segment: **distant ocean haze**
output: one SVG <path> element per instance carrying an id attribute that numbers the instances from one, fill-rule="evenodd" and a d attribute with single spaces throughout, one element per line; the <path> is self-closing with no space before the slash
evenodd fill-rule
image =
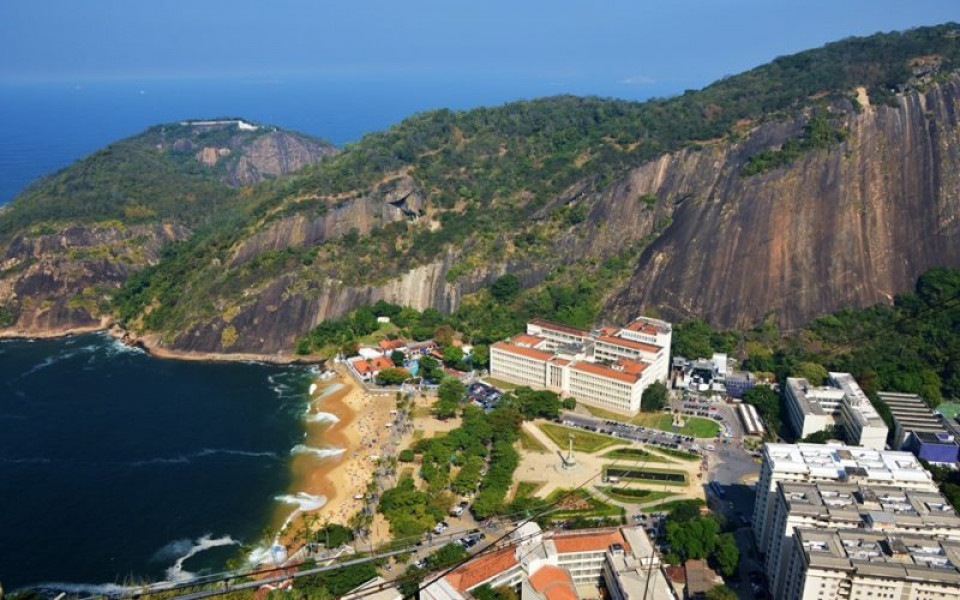
<path id="1" fill-rule="evenodd" d="M 664 92 L 653 86 L 624 85 L 613 82 L 582 82 L 535 80 L 491 82 L 412 78 L 399 76 L 373 81 L 347 77 L 294 77 L 223 79 L 169 79 L 64 83 L 0 84 L 0 205 L 10 200 L 28 184 L 122 138 L 134 135 L 153 125 L 187 119 L 238 116 L 326 139 L 339 146 L 360 139 L 364 134 L 385 129 L 418 112 L 439 108 L 463 109 L 484 105 L 498 105 L 512 100 L 564 93 L 590 94 L 640 99 Z"/>

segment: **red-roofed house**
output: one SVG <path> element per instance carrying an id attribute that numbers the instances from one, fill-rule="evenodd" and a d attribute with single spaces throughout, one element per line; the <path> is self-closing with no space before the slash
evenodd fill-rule
<path id="1" fill-rule="evenodd" d="M 382 370 L 396 367 L 389 357 L 378 356 L 369 359 L 359 358 L 350 361 L 349 363 L 352 369 L 365 381 L 370 381 Z"/>
<path id="2" fill-rule="evenodd" d="M 407 345 L 406 341 L 400 339 L 390 340 L 385 339 L 378 342 L 378 347 L 383 351 L 388 353 L 397 350 L 401 350 L 405 349 Z"/>
<path id="3" fill-rule="evenodd" d="M 510 546 L 479 556 L 426 586 L 420 596 L 427 600 L 463 600 L 469 597 L 469 593 L 482 585 L 511 587 L 525 599 L 548 600 L 579 600 L 578 586 L 603 586 L 617 600 L 632 598 L 637 590 L 642 590 L 650 577 L 649 591 L 657 593 L 650 598 L 671 598 L 662 594 L 669 587 L 646 535 L 641 528 L 591 530 L 577 533 L 543 533 L 531 522 L 512 534 L 513 542 Z"/>

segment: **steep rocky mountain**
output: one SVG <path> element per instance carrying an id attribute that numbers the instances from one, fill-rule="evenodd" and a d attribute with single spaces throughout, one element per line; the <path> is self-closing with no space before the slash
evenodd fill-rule
<path id="1" fill-rule="evenodd" d="M 157 222 L 157 213 L 184 226 L 152 241 L 181 240 L 123 272 L 111 272 L 108 285 L 98 287 L 96 271 L 85 272 L 89 284 L 69 297 L 95 320 L 106 314 L 160 346 L 177 351 L 274 354 L 291 352 L 297 339 L 320 322 L 378 300 L 450 312 L 509 271 L 531 292 L 564 282 L 584 282 L 599 291 L 600 320 L 622 319 L 644 310 L 671 317 L 700 316 L 723 328 L 770 320 L 790 329 L 825 311 L 886 300 L 906 289 L 927 267 L 960 265 L 960 75 L 960 26 L 948 25 L 852 39 L 788 57 L 675 98 L 638 103 L 590 98 L 557 97 L 462 112 L 436 111 L 412 117 L 387 131 L 369 135 L 345 151 L 290 175 L 233 191 L 223 183 L 246 184 L 249 173 L 271 173 L 262 166 L 250 171 L 230 137 L 221 132 L 201 142 L 155 127 L 145 134 L 154 151 L 171 158 L 180 173 L 200 169 L 216 194 L 193 194 L 189 177 L 144 209 L 132 191 L 118 207 L 113 193 L 101 213 L 135 227 Z M 29 269 L 15 248 L 43 246 L 48 219 L 27 194 L 0 221 L 0 233 L 10 231 L 0 275 L 0 303 L 14 331 L 42 321 L 17 290 Z M 190 223 L 191 203 L 199 199 L 204 211 L 217 215 L 200 228 Z M 152 177 L 130 171 L 123 180 L 132 189 L 151 190 Z M 48 290 L 47 303 L 64 302 L 64 287 L 36 284 L 30 290 Z M 44 322 L 49 328 L 76 318 L 60 307 Z M 60 184 L 56 189 L 69 201 L 90 190 Z M 275 145 L 261 154 L 280 160 L 297 152 Z M 57 270 L 68 269 L 68 252 Z"/>
<path id="2" fill-rule="evenodd" d="M 0 213 L 0 325 L 8 326 L 7 334 L 41 335 L 102 327 L 109 314 L 109 294 L 124 284 L 131 273 L 160 260 L 162 248 L 173 242 L 186 240 L 211 222 L 232 218 L 251 203 L 247 193 L 236 188 L 290 173 L 338 152 L 325 141 L 271 127 L 250 124 L 237 119 L 212 120 L 156 126 L 141 134 L 118 142 L 29 187 Z"/>

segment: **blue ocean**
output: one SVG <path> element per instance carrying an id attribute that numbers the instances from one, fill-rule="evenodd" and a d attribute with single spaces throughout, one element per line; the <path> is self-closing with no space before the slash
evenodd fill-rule
<path id="1" fill-rule="evenodd" d="M 306 369 L 246 364 L 205 364 L 154 359 L 98 334 L 55 340 L 0 340 L 0 581 L 7 590 L 51 582 L 61 589 L 102 590 L 101 584 L 182 578 L 219 568 L 263 541 L 278 499 L 288 489 L 290 450 L 304 438 L 302 418 L 311 376 Z M 441 107 L 461 109 L 547 95 L 571 93 L 642 99 L 662 92 L 650 86 L 594 85 L 547 81 L 422 81 L 400 76 L 370 81 L 342 77 L 321 79 L 307 77 L 189 80 L 95 81 L 0 85 L 0 205 L 11 200 L 23 187 L 120 138 L 133 135 L 156 123 L 234 115 L 307 133 L 341 145 L 388 127 L 415 113 Z"/>

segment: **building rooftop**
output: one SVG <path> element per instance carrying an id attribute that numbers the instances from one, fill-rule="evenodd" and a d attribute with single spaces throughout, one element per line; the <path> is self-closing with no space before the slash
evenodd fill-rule
<path id="1" fill-rule="evenodd" d="M 541 319 L 534 319 L 529 322 L 529 325 L 533 325 L 545 329 L 561 332 L 572 335 L 584 337 L 589 337 L 590 333 L 589 331 Z"/>
<path id="2" fill-rule="evenodd" d="M 648 317 L 638 317 L 625 327 L 625 329 L 654 335 L 660 333 L 667 333 L 671 332 L 671 326 L 668 322 Z"/>
<path id="3" fill-rule="evenodd" d="M 885 533 L 851 529 L 834 530 L 801 528 L 795 532 L 806 563 L 814 568 L 850 571 L 862 576 L 922 580 L 955 586 L 960 585 L 960 542 L 933 539 L 929 537 L 906 534 L 889 535 Z"/>
<path id="4" fill-rule="evenodd" d="M 553 353 L 526 347 L 518 346 L 509 342 L 497 342 L 491 347 L 493 348 L 514 354 L 524 356 L 542 361 L 548 361 L 554 357 Z"/>
<path id="5" fill-rule="evenodd" d="M 960 518 L 947 499 L 938 491 L 926 491 L 907 489 L 897 486 L 835 483 L 779 482 L 778 487 L 778 498 L 786 505 L 790 516 L 804 516 L 836 525 L 843 522 L 852 527 L 883 529 L 893 526 L 909 528 L 918 531 L 948 527 L 956 529 L 960 536 Z"/>
<path id="6" fill-rule="evenodd" d="M 514 345 L 534 347 L 534 348 L 545 341 L 543 338 L 537 336 L 525 334 L 518 334 L 509 339 Z"/>
<path id="7" fill-rule="evenodd" d="M 615 544 L 620 544 L 627 552 L 632 549 L 618 529 L 610 531 L 566 534 L 554 536 L 552 540 L 556 547 L 557 552 L 562 553 L 587 552 L 603 551 Z"/>
<path id="8" fill-rule="evenodd" d="M 642 351 L 655 353 L 661 351 L 662 347 L 652 344 L 630 340 L 618 337 L 606 335 L 601 335 L 596 338 L 596 341 L 633 349 Z"/>
<path id="9" fill-rule="evenodd" d="M 575 585 L 568 571 L 554 566 L 548 565 L 542 567 L 529 577 L 529 581 L 535 591 L 548 600 L 578 600 L 579 596 L 576 591 Z"/>
<path id="10" fill-rule="evenodd" d="M 351 361 L 351 364 L 358 373 L 363 374 L 376 373 L 389 368 L 394 368 L 395 366 L 391 359 L 381 356 L 368 359 L 360 358 Z"/>
<path id="11" fill-rule="evenodd" d="M 463 592 L 518 564 L 515 554 L 515 548 L 507 547 L 500 550 L 479 557 L 468 562 L 446 575 L 445 579 L 458 591 Z"/>
<path id="12" fill-rule="evenodd" d="M 862 426 L 866 425 L 885 428 L 885 424 L 878 412 L 851 374 L 847 373 L 832 372 L 828 374 L 832 382 L 843 391 L 846 400 L 851 408 L 855 409 L 852 414 Z"/>
<path id="13" fill-rule="evenodd" d="M 637 382 L 640 378 L 639 372 L 627 372 L 627 369 L 619 370 L 611 367 L 585 361 L 578 361 L 570 365 L 571 369 L 604 377 L 632 384 Z"/>
<path id="14" fill-rule="evenodd" d="M 814 478 L 843 480 L 862 477 L 874 483 L 885 482 L 893 484 L 900 482 L 924 483 L 934 490 L 935 485 L 929 472 L 925 470 L 916 457 L 908 452 L 899 451 L 877 450 L 861 447 L 847 446 L 841 443 L 815 444 L 783 444 L 769 443 L 764 446 L 764 458 L 775 472 L 805 474 Z"/>

